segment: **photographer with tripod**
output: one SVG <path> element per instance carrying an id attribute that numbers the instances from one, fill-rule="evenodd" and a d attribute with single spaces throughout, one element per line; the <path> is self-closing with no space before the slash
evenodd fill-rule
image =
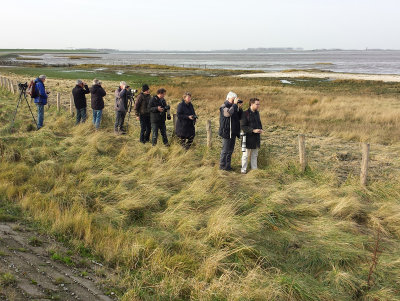
<path id="1" fill-rule="evenodd" d="M 158 130 L 160 130 L 162 137 L 164 145 L 169 146 L 166 130 L 166 126 L 165 123 L 166 119 L 170 120 L 171 118 L 170 113 L 169 115 L 170 106 L 166 104 L 166 102 L 164 98 L 166 94 L 166 89 L 162 88 L 157 91 L 157 95 L 153 97 L 150 101 L 148 107 L 150 112 L 150 116 L 152 135 L 152 144 L 154 147 L 157 143 L 158 134 Z"/>
<path id="2" fill-rule="evenodd" d="M 34 99 L 34 103 L 36 104 L 38 112 L 37 129 L 39 130 L 42 126 L 43 128 L 44 116 L 44 105 L 46 105 L 49 92 L 46 91 L 44 83 L 46 79 L 46 75 L 41 75 L 36 79 L 35 80 L 35 88 L 36 94 Z"/>
<path id="3" fill-rule="evenodd" d="M 191 102 L 191 93 L 187 92 L 184 93 L 182 101 L 179 104 L 177 108 L 176 135 L 179 137 L 182 147 L 188 150 L 192 144 L 195 136 L 195 125 L 197 118 L 194 108 Z"/>
<path id="4" fill-rule="evenodd" d="M 82 81 L 82 80 L 78 79 L 76 82 L 76 86 L 73 88 L 72 92 L 76 109 L 76 124 L 77 126 L 80 122 L 84 123 L 86 120 L 87 116 L 86 107 L 87 109 L 86 94 L 90 93 L 89 89 L 87 84 Z"/>
<path id="5" fill-rule="evenodd" d="M 128 110 L 128 93 L 129 85 L 128 87 L 125 81 L 121 81 L 119 87 L 115 91 L 115 104 L 116 118 L 114 132 L 119 135 L 119 134 L 123 134 L 127 133 L 123 130 L 123 126 L 126 114 Z"/>
<path id="6" fill-rule="evenodd" d="M 142 87 L 142 91 L 137 97 L 137 99 L 135 105 L 135 111 L 137 118 L 140 122 L 141 129 L 140 136 L 140 141 L 141 143 L 145 143 L 149 141 L 150 139 L 151 126 L 150 117 L 150 112 L 148 106 L 151 99 L 150 90 L 148 85 L 144 84 Z"/>

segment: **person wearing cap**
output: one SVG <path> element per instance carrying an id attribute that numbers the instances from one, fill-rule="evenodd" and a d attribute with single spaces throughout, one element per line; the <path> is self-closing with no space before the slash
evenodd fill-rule
<path id="1" fill-rule="evenodd" d="M 47 100 L 49 92 L 46 91 L 44 83 L 46 79 L 46 75 L 40 75 L 39 77 L 35 79 L 35 89 L 37 92 L 37 97 L 34 98 L 34 103 L 36 104 L 38 112 L 37 125 L 37 129 L 39 129 L 43 127 L 44 117 L 44 107 L 47 103 Z"/>
<path id="2" fill-rule="evenodd" d="M 114 131 L 117 134 L 125 133 L 124 129 L 123 131 L 123 126 L 125 118 L 128 108 L 128 101 L 127 86 L 126 82 L 122 81 L 121 81 L 119 86 L 115 91 L 115 104 L 116 118 Z"/>
<path id="3" fill-rule="evenodd" d="M 142 87 L 142 91 L 137 97 L 135 105 L 135 113 L 137 117 L 137 118 L 140 122 L 141 129 L 140 136 L 140 142 L 143 143 L 149 142 L 150 138 L 151 127 L 150 116 L 150 112 L 148 106 L 149 102 L 151 98 L 149 86 L 145 83 Z"/>
<path id="4" fill-rule="evenodd" d="M 242 111 L 241 107 L 243 103 L 240 103 L 236 93 L 232 92 L 228 92 L 225 103 L 220 107 L 220 121 L 219 134 L 222 139 L 222 148 L 220 156 L 220 170 L 232 171 L 231 160 L 232 154 L 234 150 L 235 142 L 236 138 L 240 138 L 240 122 Z"/>
<path id="5" fill-rule="evenodd" d="M 84 123 L 86 120 L 87 116 L 86 111 L 87 107 L 86 94 L 89 94 L 90 92 L 87 84 L 82 81 L 82 80 L 78 79 L 76 82 L 76 86 L 73 88 L 72 93 L 74 99 L 74 103 L 76 108 L 76 124 L 77 126 L 80 122 Z"/>
<path id="6" fill-rule="evenodd" d="M 102 88 L 100 80 L 94 78 L 92 87 L 89 89 L 91 93 L 91 105 L 93 112 L 93 123 L 96 129 L 96 131 L 99 127 L 101 122 L 102 116 L 102 111 L 104 108 L 104 102 L 103 98 L 106 94 L 105 90 Z"/>
<path id="7" fill-rule="evenodd" d="M 177 137 L 179 137 L 182 148 L 189 149 L 193 142 L 195 135 L 195 125 L 197 116 L 196 116 L 194 108 L 191 101 L 191 93 L 187 92 L 183 94 L 183 99 L 179 104 L 177 108 L 177 112 L 176 133 Z"/>

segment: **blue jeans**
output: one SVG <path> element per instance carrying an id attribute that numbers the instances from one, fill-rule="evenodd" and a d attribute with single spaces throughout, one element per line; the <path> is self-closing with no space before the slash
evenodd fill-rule
<path id="1" fill-rule="evenodd" d="M 93 124 L 94 124 L 96 129 L 98 129 L 99 128 L 102 116 L 102 110 L 93 110 Z"/>
<path id="2" fill-rule="evenodd" d="M 85 122 L 87 117 L 86 114 L 86 108 L 81 108 L 83 109 L 76 109 L 76 125 L 80 123 L 80 122 L 84 123 Z"/>
<path id="3" fill-rule="evenodd" d="M 44 114 L 44 105 L 42 104 L 36 103 L 37 108 L 38 112 L 37 128 L 40 129 L 42 126 L 43 128 Z"/>

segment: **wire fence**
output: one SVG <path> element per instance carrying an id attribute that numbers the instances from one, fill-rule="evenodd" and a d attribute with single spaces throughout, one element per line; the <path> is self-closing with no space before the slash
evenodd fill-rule
<path id="1" fill-rule="evenodd" d="M 72 93 L 67 95 L 57 92 L 55 97 L 49 98 L 47 106 L 49 107 L 55 105 L 58 112 L 59 111 L 66 111 L 73 117 L 75 113 L 74 102 Z M 370 144 L 366 143 L 362 143 L 361 148 L 362 155 L 360 171 L 360 185 L 364 187 L 368 185 L 368 171 L 370 159 Z M 298 146 L 299 164 L 300 168 L 303 173 L 307 170 L 308 162 L 306 147 L 306 136 L 303 134 L 298 134 Z M 209 149 L 213 146 L 214 134 L 211 120 L 207 119 L 205 122 L 205 127 L 201 129 L 202 140 L 203 140 Z M 19 92 L 18 83 L 16 80 L 8 78 L 9 77 L 0 76 L 0 87 L 5 90 L 15 95 Z M 172 132 L 175 136 L 175 131 L 177 118 L 177 114 L 172 113 Z M 105 107 L 106 114 L 112 114 L 114 111 L 114 106 L 108 103 Z"/>

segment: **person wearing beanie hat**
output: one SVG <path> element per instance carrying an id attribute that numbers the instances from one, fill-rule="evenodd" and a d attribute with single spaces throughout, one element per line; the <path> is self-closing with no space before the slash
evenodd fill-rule
<path id="1" fill-rule="evenodd" d="M 145 84 L 142 87 L 142 91 L 137 97 L 135 105 L 135 113 L 137 117 L 137 118 L 140 122 L 141 127 L 140 138 L 140 142 L 145 143 L 150 141 L 151 124 L 150 121 L 150 112 L 148 108 L 148 105 L 151 98 L 149 85 Z"/>

